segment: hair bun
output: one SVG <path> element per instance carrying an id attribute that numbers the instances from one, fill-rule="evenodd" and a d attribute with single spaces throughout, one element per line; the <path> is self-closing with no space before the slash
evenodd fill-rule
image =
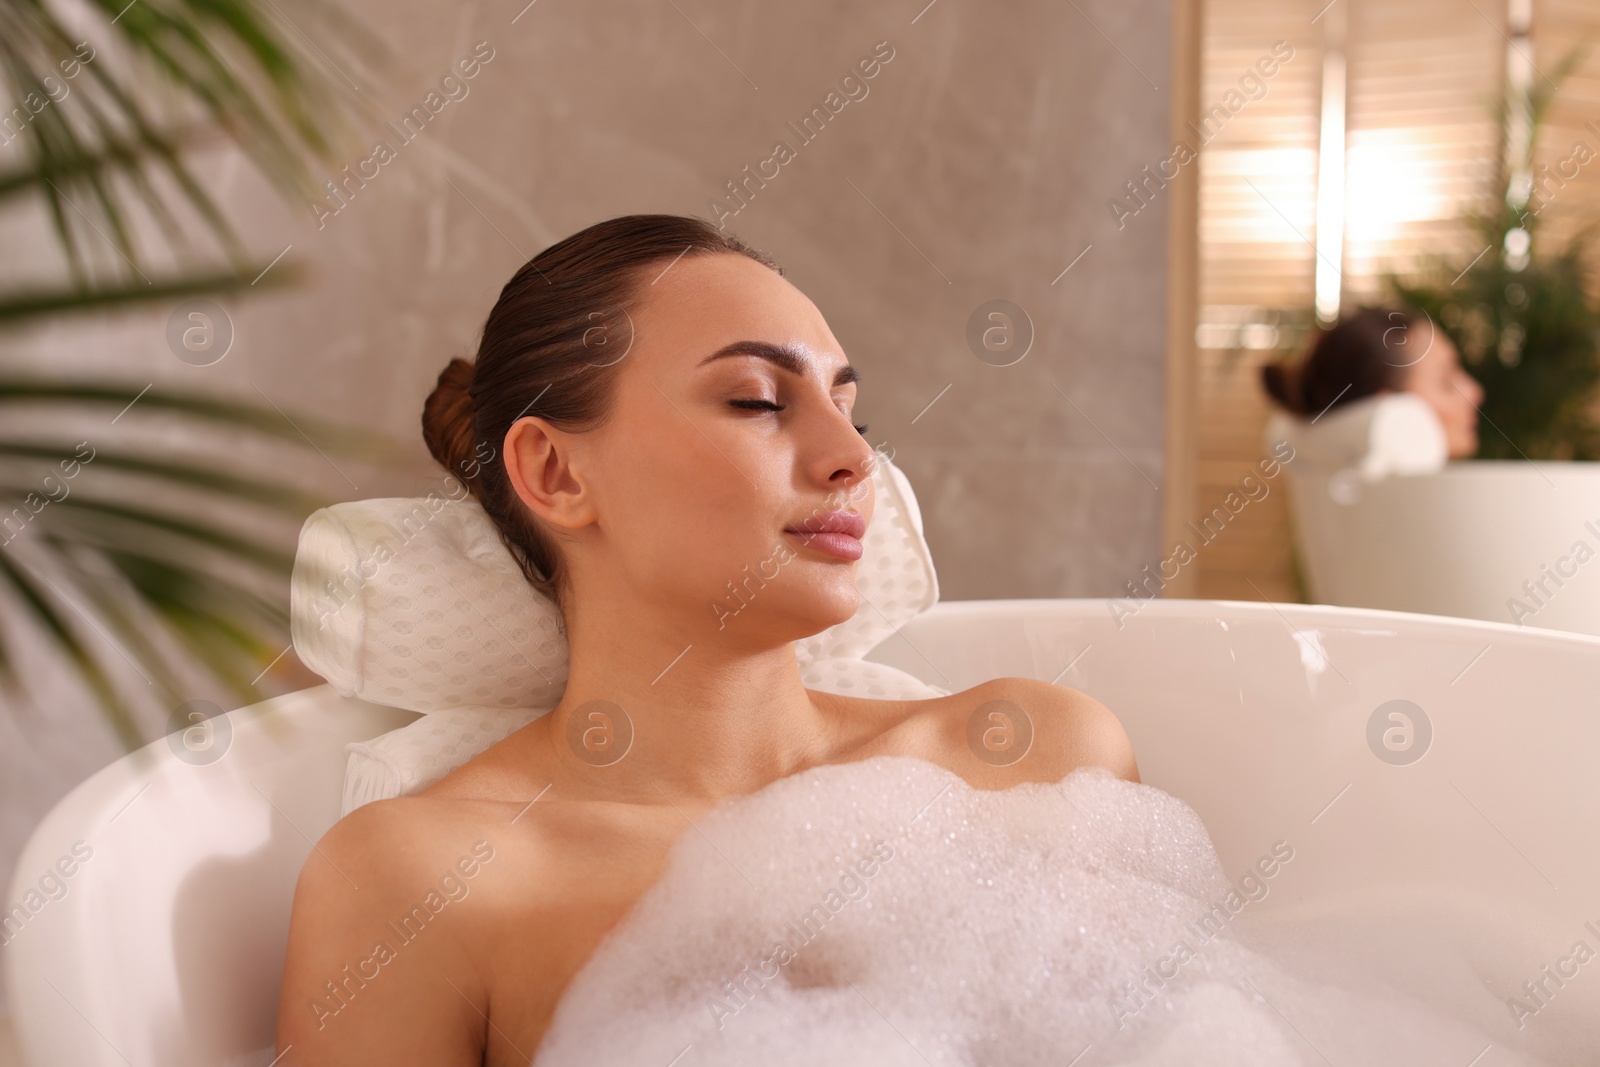
<path id="1" fill-rule="evenodd" d="M 422 417 L 422 429 L 425 442 L 434 458 L 451 473 L 464 480 L 471 490 L 474 482 L 463 474 L 475 454 L 474 408 L 470 390 L 476 365 L 460 357 L 451 360 L 440 373 L 435 387 L 425 402 Z"/>
<path id="2" fill-rule="evenodd" d="M 1299 388 L 1298 368 L 1281 361 L 1263 364 L 1260 369 L 1263 386 L 1268 394 L 1284 409 L 1297 414 L 1303 414 L 1305 410 L 1304 399 Z"/>

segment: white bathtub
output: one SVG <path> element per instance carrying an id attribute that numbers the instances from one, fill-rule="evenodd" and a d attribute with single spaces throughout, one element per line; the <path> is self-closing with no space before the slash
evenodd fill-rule
<path id="1" fill-rule="evenodd" d="M 1143 779 L 1192 804 L 1205 821 L 1231 878 L 1282 839 L 1295 849 L 1258 908 L 1285 916 L 1424 903 L 1469 931 L 1460 946 L 1483 985 L 1496 999 L 1515 994 L 1600 919 L 1600 719 L 1593 701 L 1600 675 L 1600 639 L 1470 621 L 1315 606 L 1180 600 L 1148 602 L 1119 627 L 1101 599 L 943 602 L 907 625 L 871 655 L 956 691 L 994 676 L 1037 676 L 1089 692 L 1118 713 L 1133 739 Z M 231 713 L 233 738 L 224 757 L 203 766 L 182 761 L 163 740 L 101 771 L 62 800 L 31 837 L 6 901 L 9 906 L 80 839 L 94 851 L 68 881 L 69 891 L 31 916 L 2 954 L 20 1041 L 32 1067 L 195 1067 L 244 1062 L 271 1043 L 292 886 L 312 843 L 338 817 L 344 741 L 373 736 L 414 716 L 338 697 L 325 685 Z M 1368 741 L 1374 712 L 1394 699 L 1413 702 L 1431 723 L 1431 740 L 1397 751 Z M 1546 1010 L 1600 1015 L 1599 961 Z"/>
<path id="2" fill-rule="evenodd" d="M 1393 477 L 1374 485 L 1336 484 L 1289 464 L 1291 515 L 1313 602 L 1432 613 L 1600 635 L 1600 464 L 1516 461 L 1455 461 L 1436 474 Z"/>

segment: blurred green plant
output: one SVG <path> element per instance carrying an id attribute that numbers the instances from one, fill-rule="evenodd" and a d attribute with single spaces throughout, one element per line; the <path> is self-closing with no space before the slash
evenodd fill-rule
<path id="1" fill-rule="evenodd" d="M 263 535 L 273 515 L 297 521 L 330 499 L 293 483 L 243 472 L 226 457 L 266 442 L 289 442 L 320 464 L 336 454 L 379 461 L 393 445 L 381 436 L 287 413 L 276 406 L 151 385 L 23 373 L 0 367 L 0 592 L 10 624 L 0 628 L 0 687 L 10 707 L 27 701 L 20 648 L 54 647 L 96 697 L 117 737 L 130 749 L 145 742 L 132 699 L 116 676 L 131 662 L 151 688 L 143 696 L 170 710 L 190 698 L 197 665 L 243 704 L 264 697 L 255 684 L 288 647 L 286 599 L 259 591 L 286 589 L 293 556 Z M 212 146 L 235 144 L 288 202 L 302 204 L 316 194 L 315 163 L 332 160 L 360 104 L 345 69 L 383 50 L 339 9 L 312 3 L 291 8 L 290 0 L 89 0 L 68 19 L 46 0 L 0 0 L 0 73 L 17 104 L 0 115 L 0 136 L 21 146 L 24 162 L 0 173 L 0 206 L 42 205 L 65 261 L 65 279 L 0 288 L 0 327 L 15 329 L 111 309 L 283 285 L 298 279 L 295 264 L 253 257 L 194 172 L 188 157 Z M 141 426 L 178 438 L 213 442 L 178 453 L 130 440 Z M 135 235 L 153 232 L 166 265 L 158 266 Z M 253 515 L 242 531 L 214 514 Z M 195 232 L 208 235 L 215 249 L 196 248 Z M 301 473 L 310 465 L 290 462 L 273 469 Z M 224 462 L 189 459 L 196 451 Z"/>
<path id="2" fill-rule="evenodd" d="M 1461 353 L 1463 367 L 1485 387 L 1477 459 L 1600 459 L 1600 425 L 1594 414 L 1600 383 L 1600 303 L 1594 299 L 1588 262 L 1597 226 L 1594 222 L 1581 226 L 1557 248 L 1539 234 L 1542 209 L 1560 197 L 1561 177 L 1534 182 L 1533 152 L 1557 89 L 1587 53 L 1587 45 L 1569 51 L 1550 74 L 1525 93 L 1505 92 L 1495 106 L 1501 149 L 1494 160 L 1486 205 L 1462 218 L 1482 250 L 1473 257 L 1432 257 L 1411 280 L 1390 273 L 1386 280 L 1396 300 L 1425 311 Z M 1600 159 L 1600 145 L 1588 146 L 1562 162 L 1582 167 Z"/>

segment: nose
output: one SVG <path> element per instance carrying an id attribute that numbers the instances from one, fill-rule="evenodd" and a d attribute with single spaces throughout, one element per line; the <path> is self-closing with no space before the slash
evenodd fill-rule
<path id="1" fill-rule="evenodd" d="M 851 440 L 847 444 L 840 460 L 838 469 L 833 472 L 832 478 L 838 481 L 845 488 L 849 488 L 870 477 L 877 460 L 874 451 L 865 439 L 851 426 L 849 428 Z"/>
<path id="2" fill-rule="evenodd" d="M 850 418 L 835 409 L 827 430 L 827 444 L 817 453 L 815 471 L 831 491 L 850 491 L 869 479 L 877 462 L 874 449 L 855 428 Z"/>

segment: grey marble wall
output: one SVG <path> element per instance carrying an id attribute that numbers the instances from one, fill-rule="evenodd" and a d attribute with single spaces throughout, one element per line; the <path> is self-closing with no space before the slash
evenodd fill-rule
<path id="1" fill-rule="evenodd" d="M 189 367 L 167 350 L 165 310 L 152 309 L 2 337 L 7 359 L 111 370 L 162 382 L 264 394 L 282 407 L 384 428 L 412 441 L 411 476 L 328 484 L 352 497 L 421 493 L 437 476 L 417 431 L 422 401 L 449 357 L 473 354 L 477 332 L 503 281 L 537 250 L 601 218 L 640 211 L 717 215 L 736 206 L 724 188 L 787 142 L 795 154 L 726 221 L 739 236 L 774 255 L 823 312 L 864 379 L 858 411 L 917 488 L 946 599 L 1113 595 L 1160 551 L 1168 199 L 1152 181 L 1139 214 L 1117 219 L 1108 202 L 1169 154 L 1170 0 L 1057 0 L 768 3 L 704 0 L 427 2 L 360 0 L 353 5 L 402 58 L 395 89 L 377 107 L 397 119 L 467 56 L 485 57 L 462 97 L 450 100 L 410 143 L 375 125 L 396 151 L 334 214 L 281 204 L 237 158 L 215 157 L 205 173 L 258 252 L 309 267 L 308 285 L 224 302 L 236 330 L 233 350 L 214 367 Z M 116 752 L 91 713 L 56 712 L 49 752 L 19 738 L 5 744 L 5 857 L 53 799 Z M 1029 350 L 974 352 L 968 327 L 981 306 L 1000 299 L 1022 308 L 1032 326 Z M 37 251 L 0 267 L 7 274 L 52 270 L 49 240 L 36 222 L 4 219 L 5 240 Z M 830 103 L 839 110 L 808 144 L 786 124 Z M 872 79 L 840 82 L 876 50 L 881 63 Z"/>
<path id="2" fill-rule="evenodd" d="M 381 17 L 416 69 L 418 91 L 480 40 L 495 50 L 467 96 L 441 115 L 427 158 L 398 158 L 319 232 L 285 231 L 328 275 L 318 288 L 240 310 L 241 334 L 264 332 L 259 373 L 296 401 L 407 430 L 437 367 L 470 344 L 498 286 L 527 255 L 599 218 L 639 210 L 711 215 L 782 261 L 790 278 L 817 303 L 866 379 L 859 410 L 917 487 L 947 598 L 1112 595 L 1156 552 L 1162 478 L 1166 205 L 1157 191 L 1139 215 L 1116 220 L 1107 202 L 1168 153 L 1170 29 L 1166 2 L 1001 3 L 747 5 L 646 3 L 597 8 L 543 1 L 453 8 L 412 3 Z M 1027 356 L 977 358 L 967 340 L 969 318 L 995 298 L 1021 306 L 1035 331 Z M 779 139 L 795 152 L 742 206 L 725 189 L 769 160 Z M 829 103 L 841 109 L 808 144 L 793 133 L 802 115 Z M 878 46 L 889 59 L 871 80 L 839 81 Z M 318 396 L 305 390 L 308 366 L 315 366 Z"/>
<path id="3" fill-rule="evenodd" d="M 584 7 L 565 0 L 453 4 L 358 0 L 353 4 L 402 59 L 395 92 L 377 110 L 399 119 L 465 57 L 493 55 L 410 143 L 376 123 L 369 133 L 395 151 L 335 212 L 282 206 L 236 160 L 219 161 L 212 179 L 265 258 L 284 248 L 313 273 L 300 289 L 225 301 L 236 329 L 235 349 L 213 368 L 186 367 L 167 351 L 159 312 L 120 315 L 90 329 L 56 330 L 27 347 L 38 355 L 267 395 L 285 406 L 384 427 L 413 439 L 418 476 L 433 477 L 417 430 L 421 401 L 448 357 L 472 354 L 480 324 L 504 280 L 537 250 L 605 216 L 660 210 L 714 217 L 783 263 L 788 277 L 816 302 L 865 378 L 858 409 L 917 487 L 947 598 L 1113 595 L 1157 553 L 1163 461 L 1167 198 L 1141 171 L 1169 157 L 1170 15 L 1168 0 L 1116 0 L 771 4 L 642 0 Z M 1019 362 L 1000 351 L 980 360 L 968 343 L 969 320 L 990 300 L 1011 301 L 1032 320 L 1032 346 Z M 794 153 L 741 207 L 726 186 L 763 167 L 781 139 Z M 1108 203 L 1138 177 L 1150 205 L 1119 220 Z M 806 144 L 790 124 L 830 102 L 839 112 Z M 874 77 L 840 84 L 876 48 L 883 57 Z M 371 150 L 352 150 L 352 170 Z"/>

